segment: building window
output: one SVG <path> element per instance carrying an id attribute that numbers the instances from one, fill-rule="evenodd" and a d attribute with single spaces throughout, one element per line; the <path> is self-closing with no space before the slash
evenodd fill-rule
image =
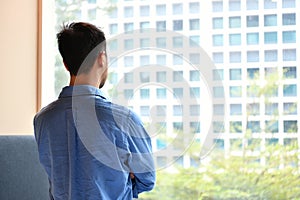
<path id="1" fill-rule="evenodd" d="M 296 79 L 297 77 L 297 68 L 293 66 L 294 67 L 283 67 L 283 78 L 288 79 Z"/>
<path id="2" fill-rule="evenodd" d="M 181 122 L 173 122 L 173 130 L 176 131 L 183 131 L 183 123 Z"/>
<path id="3" fill-rule="evenodd" d="M 160 66 L 166 66 L 166 55 L 156 55 L 156 64 Z"/>
<path id="4" fill-rule="evenodd" d="M 109 75 L 109 83 L 112 84 L 116 84 L 118 81 L 118 74 L 113 72 L 112 71 Z"/>
<path id="5" fill-rule="evenodd" d="M 296 31 L 283 31 L 282 34 L 282 42 L 285 43 L 296 43 Z"/>
<path id="6" fill-rule="evenodd" d="M 183 109 L 181 105 L 173 105 L 173 116 L 182 116 L 183 114 Z"/>
<path id="7" fill-rule="evenodd" d="M 277 1 L 269 0 L 264 0 L 264 8 L 267 9 L 275 9 L 277 6 Z"/>
<path id="8" fill-rule="evenodd" d="M 166 42 L 167 44 L 166 39 L 165 37 L 158 37 L 160 38 L 156 38 L 156 47 L 159 48 L 166 48 Z"/>
<path id="9" fill-rule="evenodd" d="M 241 26 L 241 17 L 229 17 L 229 28 L 240 28 Z"/>
<path id="10" fill-rule="evenodd" d="M 200 105 L 190 105 L 190 116 L 200 116 Z"/>
<path id="11" fill-rule="evenodd" d="M 134 48 L 134 40 L 132 39 L 125 39 L 124 42 L 124 49 L 126 50 L 130 50 Z"/>
<path id="12" fill-rule="evenodd" d="M 142 83 L 146 83 L 150 81 L 150 72 L 140 72 L 140 82 Z"/>
<path id="13" fill-rule="evenodd" d="M 296 1 L 294 0 L 282 0 L 282 8 L 295 8 L 296 6 Z"/>
<path id="14" fill-rule="evenodd" d="M 140 106 L 140 112 L 141 116 L 150 116 L 150 107 L 148 106 Z"/>
<path id="15" fill-rule="evenodd" d="M 259 25 L 259 16 L 257 15 L 253 15 L 251 16 L 247 16 L 247 27 L 258 27 Z"/>
<path id="16" fill-rule="evenodd" d="M 116 68 L 118 65 L 118 59 L 115 57 L 109 57 L 109 61 L 108 64 L 109 62 L 109 67 L 114 68 Z"/>
<path id="17" fill-rule="evenodd" d="M 241 63 L 241 52 L 231 52 L 230 51 L 229 56 L 230 63 Z"/>
<path id="18" fill-rule="evenodd" d="M 224 105 L 222 104 L 214 104 L 213 107 L 213 115 L 216 116 L 223 116 L 224 114 Z"/>
<path id="19" fill-rule="evenodd" d="M 200 81 L 200 71 L 198 70 L 191 70 L 189 73 L 189 78 L 190 76 L 189 80 L 192 81 Z"/>
<path id="20" fill-rule="evenodd" d="M 213 97 L 216 98 L 220 98 L 224 97 L 224 88 L 219 86 L 215 86 L 214 88 L 213 86 Z"/>
<path id="21" fill-rule="evenodd" d="M 264 53 L 264 61 L 267 62 L 274 62 L 278 60 L 277 50 L 265 50 Z"/>
<path id="22" fill-rule="evenodd" d="M 212 11 L 215 12 L 222 12 L 223 10 L 223 1 L 213 1 L 212 4 Z"/>
<path id="23" fill-rule="evenodd" d="M 166 21 L 157 21 L 156 24 L 156 31 L 158 32 L 162 32 L 166 31 Z"/>
<path id="24" fill-rule="evenodd" d="M 183 81 L 183 71 L 173 71 L 173 82 L 179 82 Z"/>
<path id="25" fill-rule="evenodd" d="M 161 16 L 167 15 L 166 14 L 166 5 L 156 5 L 156 15 Z"/>
<path id="26" fill-rule="evenodd" d="M 134 77 L 132 72 L 127 72 L 129 73 L 125 73 L 124 76 L 124 82 L 127 83 L 133 83 Z"/>
<path id="27" fill-rule="evenodd" d="M 283 56 L 282 54 L 283 58 L 283 61 L 296 61 L 296 49 L 283 49 Z"/>
<path id="28" fill-rule="evenodd" d="M 294 13 L 289 13 L 287 14 L 282 14 L 282 24 L 285 25 L 296 25 L 296 14 Z"/>
<path id="29" fill-rule="evenodd" d="M 198 87 L 191 87 L 190 90 L 190 98 L 200 98 L 200 88 Z"/>
<path id="30" fill-rule="evenodd" d="M 150 57 L 147 55 L 141 55 L 140 58 L 140 66 L 148 66 L 150 63 Z"/>
<path id="31" fill-rule="evenodd" d="M 271 14 L 273 15 L 264 15 L 264 25 L 265 27 L 272 26 L 277 26 L 277 15 L 275 14 Z"/>
<path id="32" fill-rule="evenodd" d="M 264 35 L 264 44 L 277 44 L 277 32 L 265 32 Z"/>
<path id="33" fill-rule="evenodd" d="M 220 150 L 224 150 L 225 146 L 224 144 L 224 140 L 222 139 L 214 139 L 213 141 L 215 145 L 215 148 Z"/>
<path id="34" fill-rule="evenodd" d="M 298 131 L 298 125 L 297 120 L 286 120 L 288 121 L 283 121 L 284 127 L 284 133 L 297 133 Z"/>
<path id="35" fill-rule="evenodd" d="M 195 65 L 200 64 L 200 54 L 198 53 L 190 53 L 189 56 L 189 61 L 190 63 Z"/>
<path id="36" fill-rule="evenodd" d="M 182 55 L 177 54 L 173 54 L 173 64 L 176 65 L 182 65 L 183 64 L 183 60 Z"/>
<path id="37" fill-rule="evenodd" d="M 295 84 L 287 84 L 283 85 L 283 96 L 286 97 L 296 97 L 297 95 L 297 85 Z"/>
<path id="38" fill-rule="evenodd" d="M 229 89 L 230 93 L 230 97 L 233 98 L 241 97 L 242 95 L 242 87 L 240 86 L 230 86 Z"/>
<path id="39" fill-rule="evenodd" d="M 200 36 L 196 35 L 194 36 L 190 36 L 189 39 L 189 46 L 192 47 L 199 47 L 200 45 Z"/>
<path id="40" fill-rule="evenodd" d="M 233 133 L 242 133 L 242 122 L 240 121 L 230 121 L 230 132 Z"/>
<path id="41" fill-rule="evenodd" d="M 165 82 L 166 82 L 166 72 L 164 71 L 160 71 L 156 72 L 156 81 L 160 83 Z"/>
<path id="42" fill-rule="evenodd" d="M 192 133 L 200 133 L 200 122 L 190 122 L 190 129 Z"/>
<path id="43" fill-rule="evenodd" d="M 259 79 L 259 68 L 250 68 L 248 69 L 247 70 L 247 78 L 251 80 L 254 80 Z"/>
<path id="44" fill-rule="evenodd" d="M 128 100 L 132 98 L 134 93 L 133 90 L 134 89 L 125 89 L 124 92 L 124 98 Z"/>
<path id="45" fill-rule="evenodd" d="M 140 27 L 141 31 L 140 29 L 141 32 L 146 32 L 148 28 L 149 30 L 150 26 L 150 22 L 146 21 L 148 22 L 140 22 Z"/>
<path id="46" fill-rule="evenodd" d="M 278 103 L 266 103 L 265 106 L 265 115 L 277 116 L 278 114 Z"/>
<path id="47" fill-rule="evenodd" d="M 213 37 L 213 46 L 223 46 L 223 34 L 219 34 L 211 36 Z"/>
<path id="48" fill-rule="evenodd" d="M 247 104 L 247 114 L 250 115 L 255 116 L 260 115 L 260 104 L 258 103 L 249 103 L 251 104 Z"/>
<path id="49" fill-rule="evenodd" d="M 166 141 L 161 139 L 157 139 L 156 142 L 157 149 L 163 149 L 167 147 Z M 167 162 L 167 158 L 162 156 L 157 156 L 157 164 L 162 167 L 164 167 Z"/>
<path id="50" fill-rule="evenodd" d="M 223 29 L 223 18 L 221 17 L 216 17 L 218 18 L 213 18 L 213 29 Z"/>
<path id="51" fill-rule="evenodd" d="M 250 130 L 252 134 L 253 133 L 259 133 L 261 132 L 260 121 L 248 121 L 247 124 L 247 130 Z"/>
<path id="52" fill-rule="evenodd" d="M 118 49 L 118 40 L 114 39 L 114 40 L 109 41 L 108 46 L 109 51 L 117 51 Z"/>
<path id="53" fill-rule="evenodd" d="M 140 48 L 149 48 L 150 46 L 150 39 L 148 38 L 143 38 L 141 39 L 140 40 Z"/>
<path id="54" fill-rule="evenodd" d="M 150 12 L 150 6 L 140 6 L 140 16 L 142 17 L 149 16 Z"/>
<path id="55" fill-rule="evenodd" d="M 297 115 L 297 103 L 293 102 L 286 102 L 288 103 L 283 103 L 283 113 L 286 115 Z"/>
<path id="56" fill-rule="evenodd" d="M 240 0 L 229 0 L 229 11 L 240 11 L 241 9 L 241 4 Z"/>
<path id="57" fill-rule="evenodd" d="M 176 48 L 182 48 L 183 46 L 183 37 L 181 36 L 176 36 L 172 38 L 173 43 L 173 47 Z"/>
<path id="58" fill-rule="evenodd" d="M 110 24 L 109 27 L 109 33 L 112 34 L 117 34 L 118 32 L 118 24 Z"/>
<path id="59" fill-rule="evenodd" d="M 173 15 L 176 15 L 184 13 L 183 12 L 183 5 L 181 3 L 177 3 L 172 5 Z"/>
<path id="60" fill-rule="evenodd" d="M 224 80 L 224 70 L 222 69 L 214 69 L 213 72 L 213 80 L 215 81 Z"/>
<path id="61" fill-rule="evenodd" d="M 134 57 L 132 56 L 125 56 L 124 59 L 124 66 L 127 67 L 132 67 L 134 62 Z"/>
<path id="62" fill-rule="evenodd" d="M 242 113 L 242 105 L 240 104 L 230 104 L 230 115 L 241 115 Z"/>
<path id="63" fill-rule="evenodd" d="M 97 11 L 94 7 L 93 9 L 89 9 L 88 12 L 88 19 L 92 21 L 92 20 L 96 20 L 97 12 Z"/>
<path id="64" fill-rule="evenodd" d="M 247 10 L 258 10 L 259 6 L 258 0 L 247 0 L 246 4 L 247 8 Z"/>
<path id="65" fill-rule="evenodd" d="M 134 11 L 133 7 L 131 6 L 129 7 L 124 7 L 124 17 L 127 18 L 133 17 Z"/>
<path id="66" fill-rule="evenodd" d="M 198 19 L 190 19 L 189 22 L 189 30 L 199 30 L 200 28 L 200 20 Z"/>
<path id="67" fill-rule="evenodd" d="M 212 59 L 213 57 L 213 62 L 216 63 L 223 63 L 224 61 L 224 59 L 223 52 L 215 52 L 214 54 L 213 52 Z"/>
<path id="68" fill-rule="evenodd" d="M 189 5 L 189 13 L 194 14 L 198 14 L 200 10 L 200 7 L 199 2 L 190 2 Z"/>
<path id="69" fill-rule="evenodd" d="M 116 8 L 112 9 L 109 13 L 109 18 L 117 18 L 118 16 L 118 10 L 119 9 Z"/>
<path id="70" fill-rule="evenodd" d="M 258 97 L 260 96 L 260 92 L 258 92 L 262 89 L 257 85 L 248 85 L 247 88 L 247 97 Z"/>
<path id="71" fill-rule="evenodd" d="M 230 80 L 241 80 L 241 76 L 242 78 L 241 73 L 242 73 L 241 69 L 231 69 L 229 70 L 230 74 Z"/>
<path id="72" fill-rule="evenodd" d="M 149 99 L 150 97 L 150 90 L 148 89 L 140 89 L 140 99 Z"/>
<path id="73" fill-rule="evenodd" d="M 183 98 L 183 88 L 173 88 L 173 96 L 175 99 L 179 99 Z"/>
<path id="74" fill-rule="evenodd" d="M 255 45 L 259 44 L 259 33 L 247 33 L 247 44 L 250 45 Z"/>
<path id="75" fill-rule="evenodd" d="M 166 99 L 167 95 L 167 93 L 166 88 L 157 88 L 156 90 L 156 94 L 158 99 Z"/>
<path id="76" fill-rule="evenodd" d="M 259 62 L 259 51 L 247 51 L 247 62 Z"/>
<path id="77" fill-rule="evenodd" d="M 166 116 L 166 112 L 167 108 L 165 105 L 157 105 L 156 108 L 157 116 Z"/>
<path id="78" fill-rule="evenodd" d="M 134 24 L 132 23 L 125 23 L 124 26 L 124 32 L 128 34 L 128 33 L 132 33 L 134 29 Z"/>
<path id="79" fill-rule="evenodd" d="M 183 30 L 183 20 L 173 20 L 173 30 L 175 31 L 179 31 Z"/>

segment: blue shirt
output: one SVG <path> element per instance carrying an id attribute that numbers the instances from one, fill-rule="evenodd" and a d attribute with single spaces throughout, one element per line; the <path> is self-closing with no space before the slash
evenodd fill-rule
<path id="1" fill-rule="evenodd" d="M 46 170 L 50 184 L 50 195 L 56 200 L 127 200 L 138 197 L 139 193 L 150 190 L 154 187 L 155 181 L 155 172 L 152 154 L 151 140 L 138 116 L 130 110 L 122 106 L 117 105 L 107 100 L 99 89 L 91 86 L 83 85 L 78 86 L 68 86 L 63 89 L 58 99 L 41 110 L 34 118 L 34 128 L 39 154 L 40 161 Z M 130 179 L 130 172 L 134 173 L 134 179 Z"/>

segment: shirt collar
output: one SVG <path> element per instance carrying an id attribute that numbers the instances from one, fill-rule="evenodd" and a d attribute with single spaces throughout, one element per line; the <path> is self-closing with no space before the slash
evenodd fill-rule
<path id="1" fill-rule="evenodd" d="M 74 86 L 67 86 L 63 88 L 59 96 L 59 98 L 70 97 L 75 96 L 79 96 L 92 95 L 99 96 L 104 99 L 107 99 L 103 92 L 100 89 L 93 86 L 87 85 L 78 85 Z"/>

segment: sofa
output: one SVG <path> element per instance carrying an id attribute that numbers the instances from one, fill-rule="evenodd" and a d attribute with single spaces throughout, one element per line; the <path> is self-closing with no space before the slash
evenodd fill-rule
<path id="1" fill-rule="evenodd" d="M 48 179 L 44 170 L 40 164 L 38 157 L 37 146 L 33 135 L 0 135 L 0 200 L 49 200 L 49 184 Z"/>

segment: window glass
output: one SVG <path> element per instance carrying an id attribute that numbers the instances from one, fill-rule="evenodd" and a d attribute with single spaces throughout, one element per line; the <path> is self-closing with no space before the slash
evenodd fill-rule
<path id="1" fill-rule="evenodd" d="M 223 29 L 223 18 L 221 17 L 217 17 L 212 19 L 213 21 L 213 29 Z"/>

